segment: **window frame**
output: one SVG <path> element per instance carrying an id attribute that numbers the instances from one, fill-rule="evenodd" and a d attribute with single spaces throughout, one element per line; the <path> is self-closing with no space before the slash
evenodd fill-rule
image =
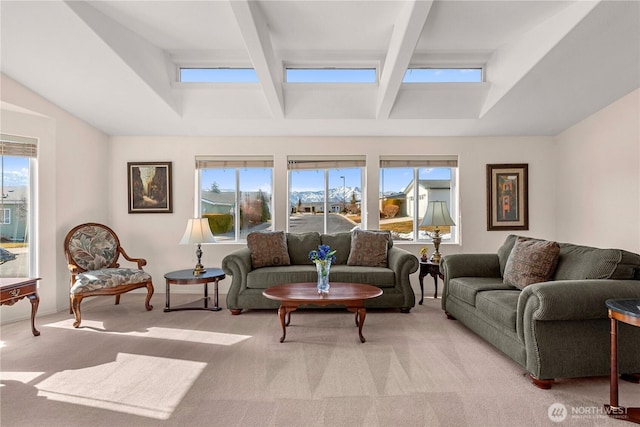
<path id="1" fill-rule="evenodd" d="M 330 203 L 327 197 L 329 191 L 330 171 L 335 170 L 359 168 L 361 195 L 361 200 L 360 228 L 366 223 L 366 193 L 365 180 L 367 169 L 366 157 L 361 155 L 343 155 L 339 156 L 319 155 L 312 155 L 308 156 L 288 156 L 287 161 L 287 195 L 288 212 L 286 224 L 286 231 L 290 233 L 291 219 L 291 206 L 292 180 L 291 173 L 297 170 L 315 170 L 323 173 L 323 189 L 324 193 L 323 208 L 323 229 L 320 233 L 330 233 L 333 231 L 328 230 L 328 215 L 330 211 L 329 207 Z M 346 194 L 345 199 L 344 203 L 346 203 Z"/>
<path id="2" fill-rule="evenodd" d="M 378 186 L 380 197 L 379 205 L 382 209 L 383 191 L 384 169 L 401 168 L 413 169 L 413 176 L 406 186 L 413 184 L 412 192 L 406 196 L 412 205 L 412 239 L 394 239 L 394 242 L 405 244 L 424 244 L 432 242 L 431 236 L 426 232 L 426 237 L 421 238 L 419 225 L 422 220 L 420 214 L 420 201 L 425 199 L 419 192 L 419 186 L 414 184 L 420 181 L 420 170 L 426 168 L 450 168 L 450 187 L 449 204 L 450 214 L 456 225 L 452 227 L 451 239 L 443 239 L 442 243 L 451 244 L 458 244 L 460 240 L 459 186 L 458 182 L 459 170 L 459 161 L 457 155 L 393 156 L 381 156 L 379 164 L 379 182 Z"/>
<path id="3" fill-rule="evenodd" d="M 202 170 L 207 169 L 229 169 L 234 170 L 235 182 L 235 187 L 233 203 L 234 209 L 239 211 L 243 192 L 240 188 L 241 180 L 241 169 L 271 169 L 269 204 L 271 227 L 273 229 L 275 216 L 274 205 L 274 164 L 272 156 L 196 156 L 196 189 L 197 195 L 194 209 L 197 217 L 202 217 Z M 233 239 L 221 239 L 218 234 L 213 233 L 218 242 L 231 243 L 237 243 L 246 242 L 246 238 L 241 237 L 245 229 L 241 228 L 241 220 L 239 212 L 234 212 L 233 217 L 234 224 L 233 226 L 234 234 Z"/>

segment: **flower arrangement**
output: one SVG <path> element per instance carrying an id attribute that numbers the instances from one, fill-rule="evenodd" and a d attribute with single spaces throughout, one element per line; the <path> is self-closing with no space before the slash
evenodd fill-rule
<path id="1" fill-rule="evenodd" d="M 325 263 L 329 262 L 334 263 L 336 260 L 335 254 L 337 250 L 333 250 L 327 245 L 319 245 L 318 250 L 314 250 L 310 251 L 308 256 L 310 260 L 316 263 Z"/>
<path id="2" fill-rule="evenodd" d="M 419 252 L 419 254 L 421 258 L 423 261 L 427 259 L 427 255 L 428 251 L 427 247 L 422 247 Z"/>
<path id="3" fill-rule="evenodd" d="M 317 289 L 319 294 L 328 294 L 330 288 L 329 279 L 329 275 L 331 264 L 336 261 L 336 255 L 335 257 L 336 250 L 332 250 L 328 245 L 319 245 L 317 250 L 312 250 L 309 254 L 309 259 L 313 261 L 316 265 L 318 276 Z"/>

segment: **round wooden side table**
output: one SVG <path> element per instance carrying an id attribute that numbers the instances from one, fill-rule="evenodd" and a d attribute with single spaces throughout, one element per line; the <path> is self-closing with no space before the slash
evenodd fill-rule
<path id="1" fill-rule="evenodd" d="M 618 322 L 622 322 L 633 326 L 640 327 L 640 299 L 610 299 L 605 302 L 608 309 L 608 314 L 611 324 L 610 334 L 611 344 L 611 362 L 610 385 L 610 404 L 605 406 L 605 410 L 608 415 L 613 418 L 640 423 L 640 407 L 627 407 L 619 406 L 618 393 Z"/>
<path id="2" fill-rule="evenodd" d="M 185 310 L 197 310 L 218 311 L 222 310 L 218 303 L 218 282 L 224 279 L 225 275 L 222 269 L 218 268 L 207 268 L 204 273 L 197 275 L 193 275 L 193 269 L 183 270 L 170 272 L 164 275 L 166 282 L 166 304 L 163 312 Z M 204 301 L 202 305 L 198 305 L 199 300 L 194 303 L 172 308 L 170 305 L 170 285 L 181 285 L 204 284 L 204 297 L 200 300 Z M 210 298 L 208 294 L 208 283 L 214 283 L 214 299 L 212 308 L 209 305 Z"/>

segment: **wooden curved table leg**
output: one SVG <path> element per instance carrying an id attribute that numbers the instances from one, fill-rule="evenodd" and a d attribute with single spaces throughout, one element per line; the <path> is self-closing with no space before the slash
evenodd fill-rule
<path id="1" fill-rule="evenodd" d="M 356 317 L 358 321 L 359 333 L 360 340 L 363 344 L 365 342 L 365 338 L 362 334 L 362 330 L 366 315 L 366 309 L 363 307 L 357 309 L 357 312 Z"/>
<path id="2" fill-rule="evenodd" d="M 35 328 L 35 319 L 37 311 L 39 304 L 39 298 L 37 294 L 31 294 L 33 295 L 28 295 L 28 299 L 30 300 L 32 306 L 31 309 L 31 324 L 32 332 L 34 336 L 39 336 L 40 332 Z"/>
<path id="3" fill-rule="evenodd" d="M 286 337 L 286 327 L 288 323 L 285 320 L 285 319 L 287 312 L 286 307 L 280 306 L 278 310 L 278 313 L 283 333 L 281 338 L 280 339 L 280 343 L 283 343 Z"/>
<path id="4" fill-rule="evenodd" d="M 289 326 L 290 324 L 291 316 L 291 312 L 294 310 L 291 310 L 286 312 L 287 315 L 286 318 L 285 326 Z"/>

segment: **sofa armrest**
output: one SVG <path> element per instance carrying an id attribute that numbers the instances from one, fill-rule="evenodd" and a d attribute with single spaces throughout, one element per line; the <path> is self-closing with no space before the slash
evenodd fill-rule
<path id="1" fill-rule="evenodd" d="M 233 309 L 240 308 L 238 305 L 238 295 L 248 287 L 246 282 L 248 273 L 252 270 L 251 255 L 249 248 L 245 247 L 231 253 L 224 257 L 222 261 L 221 267 L 226 275 L 233 277 L 227 295 L 227 309 Z"/>
<path id="2" fill-rule="evenodd" d="M 497 254 L 452 254 L 444 256 L 441 262 L 441 271 L 445 277 L 445 280 L 458 277 L 501 277 L 499 259 Z"/>
<path id="3" fill-rule="evenodd" d="M 606 299 L 621 298 L 640 298 L 640 281 L 634 280 L 618 280 L 599 279 L 595 280 L 571 280 L 553 281 L 528 285 L 521 293 L 518 300 L 517 317 L 519 324 L 525 316 L 530 316 L 533 320 L 544 321 L 582 320 L 608 318 L 607 309 L 605 303 Z"/>
<path id="4" fill-rule="evenodd" d="M 399 288 L 404 296 L 404 307 L 410 309 L 415 305 L 415 295 L 410 283 L 410 275 L 418 270 L 419 264 L 418 259 L 410 252 L 397 246 L 393 246 L 388 249 L 388 267 L 394 271 L 396 282 L 396 288 Z"/>
<path id="5" fill-rule="evenodd" d="M 465 253 L 461 254 L 450 254 L 443 257 L 440 263 L 440 273 L 444 276 L 441 303 L 441 308 L 446 311 L 446 302 L 448 294 L 449 284 L 449 280 L 459 277 L 493 277 L 497 278 L 501 277 L 499 259 L 497 254 L 483 253 Z"/>

